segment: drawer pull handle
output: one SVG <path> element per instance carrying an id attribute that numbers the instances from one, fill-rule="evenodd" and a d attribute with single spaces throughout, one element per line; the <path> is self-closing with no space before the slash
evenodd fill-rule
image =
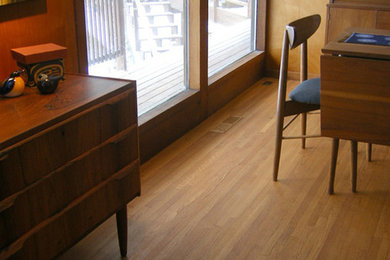
<path id="1" fill-rule="evenodd" d="M 6 153 L 0 153 L 0 161 L 3 161 L 8 158 L 8 154 Z"/>
<path id="2" fill-rule="evenodd" d="M 6 210 L 12 207 L 14 204 L 17 197 L 18 196 L 13 196 L 15 197 L 11 197 L 6 199 L 1 202 L 0 203 L 0 213 L 1 213 Z"/>

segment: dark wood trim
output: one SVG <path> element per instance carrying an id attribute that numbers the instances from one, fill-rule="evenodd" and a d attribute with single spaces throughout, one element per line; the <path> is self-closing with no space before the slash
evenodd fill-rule
<path id="1" fill-rule="evenodd" d="M 85 20 L 85 16 L 84 1 L 76 0 L 74 0 L 75 23 L 76 31 L 76 41 L 78 52 L 78 56 L 79 72 L 81 73 L 88 74 L 88 70 L 87 47 L 86 41 Z"/>
<path id="2" fill-rule="evenodd" d="M 191 90 L 191 89 L 182 92 L 170 99 L 151 110 L 139 116 L 138 121 L 140 126 L 141 125 L 145 124 L 148 122 L 159 115 L 163 113 L 166 113 L 166 111 L 171 109 L 177 105 L 181 103 L 192 96 L 200 92 L 198 91 L 200 90 Z"/>
<path id="3" fill-rule="evenodd" d="M 267 17 L 267 4 L 268 0 L 260 0 L 257 5 L 257 37 L 256 46 L 257 50 L 265 51 L 266 49 L 266 33 L 267 23 L 266 25 Z"/>
<path id="4" fill-rule="evenodd" d="M 200 112 L 203 118 L 207 118 L 208 86 L 208 20 L 208 1 L 195 0 L 189 2 L 189 56 L 190 54 L 189 63 L 189 88 L 195 90 L 200 90 L 201 102 Z"/>
<path id="5" fill-rule="evenodd" d="M 209 86 L 208 116 L 212 114 L 225 105 L 235 97 L 237 96 L 264 76 L 265 57 L 264 52 L 259 52 L 256 56 L 235 69 L 228 74 L 221 78 L 212 82 Z"/>
<path id="6" fill-rule="evenodd" d="M 194 91 L 191 95 L 165 110 L 160 113 L 149 120 L 140 124 L 139 127 L 139 135 L 140 151 L 141 163 L 143 163 L 152 157 L 180 137 L 200 123 L 202 120 L 200 114 L 200 102 L 201 96 L 199 91 Z M 146 117 L 147 115 L 141 117 Z"/>

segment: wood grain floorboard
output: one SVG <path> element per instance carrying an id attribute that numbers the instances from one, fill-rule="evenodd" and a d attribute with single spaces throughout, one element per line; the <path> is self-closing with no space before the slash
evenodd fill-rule
<path id="1" fill-rule="evenodd" d="M 146 163 L 141 168 L 141 196 L 128 204 L 128 259 L 390 259 L 390 147 L 373 145 L 373 162 L 367 162 L 365 158 L 365 145 L 359 143 L 358 158 L 358 193 L 351 193 L 351 174 L 350 145 L 348 141 L 341 141 L 335 181 L 335 194 L 331 196 L 327 194 L 330 162 L 331 142 L 329 138 L 308 139 L 306 149 L 300 149 L 300 140 L 288 140 L 283 142 L 279 178 L 279 182 L 273 182 L 272 177 L 277 79 L 266 78 L 246 91 L 215 114 Z M 77 259 L 121 259 L 118 246 L 115 217 L 108 220 L 58 259 L 64 260 Z M 320 132 L 320 115 L 308 115 L 308 133 Z M 217 133 L 212 131 L 230 117 L 241 117 L 225 133 Z M 290 126 L 288 133 L 293 135 L 300 133 L 300 121 Z M 263 81 L 272 81 L 272 85 L 263 85 Z M 290 81 L 289 89 L 298 83 Z"/>

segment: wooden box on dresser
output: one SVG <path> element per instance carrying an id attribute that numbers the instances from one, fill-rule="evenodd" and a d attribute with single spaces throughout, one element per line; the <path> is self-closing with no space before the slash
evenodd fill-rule
<path id="1" fill-rule="evenodd" d="M 41 96 L 35 88 L 27 88 L 23 96 L 11 99 L 0 98 L 0 259 L 51 259 L 70 247 L 116 212 L 120 248 L 122 256 L 126 254 L 127 236 L 127 203 L 140 194 L 139 159 L 136 90 L 135 82 L 87 76 L 66 74 L 55 93 Z"/>

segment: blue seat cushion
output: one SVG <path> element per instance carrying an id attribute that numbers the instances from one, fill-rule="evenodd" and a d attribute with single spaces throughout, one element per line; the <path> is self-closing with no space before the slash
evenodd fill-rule
<path id="1" fill-rule="evenodd" d="M 302 103 L 318 105 L 320 105 L 320 78 L 313 78 L 302 82 L 289 93 L 289 98 L 294 101 Z"/>

